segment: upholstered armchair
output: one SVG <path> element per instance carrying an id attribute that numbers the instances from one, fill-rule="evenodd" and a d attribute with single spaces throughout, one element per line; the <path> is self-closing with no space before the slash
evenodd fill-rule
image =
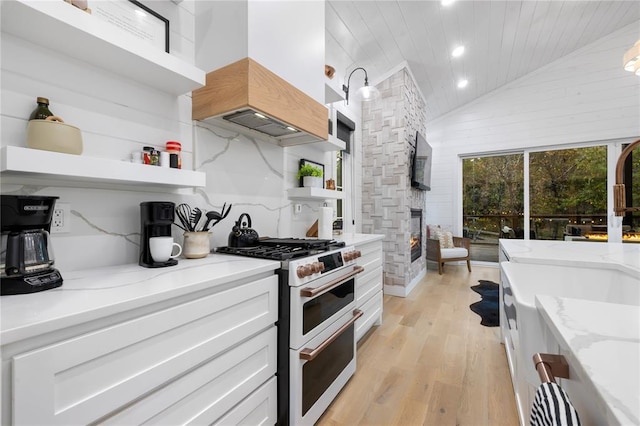
<path id="1" fill-rule="evenodd" d="M 471 273 L 470 260 L 470 238 L 456 237 L 447 232 L 438 230 L 428 232 L 427 243 L 427 251 L 426 255 L 427 259 L 438 263 L 439 274 L 443 273 L 444 263 L 454 261 L 466 261 L 468 270 Z"/>

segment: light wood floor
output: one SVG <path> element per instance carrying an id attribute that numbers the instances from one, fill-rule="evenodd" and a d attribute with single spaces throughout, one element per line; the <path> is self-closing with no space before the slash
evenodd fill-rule
<path id="1" fill-rule="evenodd" d="M 499 328 L 480 326 L 480 318 L 468 306 L 481 298 L 469 288 L 482 279 L 499 282 L 499 269 L 473 265 L 471 274 L 464 266 L 446 264 L 443 276 L 431 270 L 406 299 L 385 295 L 383 324 L 369 332 L 358 344 L 358 370 L 318 422 L 318 426 L 341 425 L 518 425 L 518 420 L 504 347 L 499 341 Z"/>

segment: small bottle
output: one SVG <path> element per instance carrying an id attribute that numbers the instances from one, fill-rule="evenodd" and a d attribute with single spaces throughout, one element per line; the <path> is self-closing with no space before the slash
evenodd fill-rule
<path id="1" fill-rule="evenodd" d="M 47 98 L 41 97 L 37 97 L 37 106 L 35 110 L 31 114 L 29 120 L 40 119 L 45 119 L 50 116 L 53 116 L 53 113 L 48 109 L 49 101 Z"/>
<path id="2" fill-rule="evenodd" d="M 143 148 L 142 154 L 143 164 L 151 165 L 151 157 L 154 150 L 153 147 L 146 146 L 144 147 Z"/>
<path id="3" fill-rule="evenodd" d="M 182 164 L 181 157 L 181 143 L 176 141 L 167 141 L 166 144 L 166 151 L 170 153 L 171 154 L 176 154 L 177 156 L 177 169 L 181 169 Z"/>
<path id="4" fill-rule="evenodd" d="M 150 156 L 150 164 L 154 166 L 159 166 L 160 161 L 159 160 L 160 155 L 158 150 L 153 149 Z"/>

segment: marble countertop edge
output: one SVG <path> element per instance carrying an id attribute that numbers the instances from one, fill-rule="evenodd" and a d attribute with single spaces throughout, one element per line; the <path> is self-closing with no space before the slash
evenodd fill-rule
<path id="1" fill-rule="evenodd" d="M 135 264 L 131 264 L 69 272 L 63 275 L 64 282 L 61 287 L 37 293 L 0 297 L 0 344 L 4 345 L 45 333 L 168 300 L 261 274 L 268 274 L 280 267 L 281 262 L 234 256 L 213 254 L 201 259 L 179 259 L 178 265 L 165 268 L 145 268 Z"/>
<path id="2" fill-rule="evenodd" d="M 635 395 L 629 395 L 623 384 L 632 377 L 616 377 L 613 385 L 598 379 L 609 375 L 611 368 L 620 368 L 632 375 L 629 365 L 618 365 L 609 358 L 615 355 L 615 348 L 611 347 L 611 342 L 621 342 L 634 348 L 636 353 L 640 353 L 640 336 L 634 327 L 620 327 L 620 320 L 626 318 L 631 321 L 635 318 L 640 321 L 640 307 L 634 306 L 544 295 L 537 295 L 535 302 L 538 311 L 565 353 L 572 370 L 582 381 L 588 385 L 607 410 L 607 418 L 614 419 L 619 425 L 640 424 L 640 377 L 635 377 L 636 383 L 632 387 L 635 391 Z M 606 340 L 606 351 L 601 347 L 596 348 L 588 345 L 582 347 L 587 341 L 591 344 L 600 340 Z M 596 330 L 592 324 L 588 324 L 588 319 L 592 319 L 600 318 L 600 324 Z M 596 307 L 602 309 L 601 315 L 594 317 L 593 313 Z M 625 403 L 625 399 L 636 400 L 635 407 Z M 584 353 L 585 347 L 591 350 L 590 357 Z M 596 350 L 600 352 L 594 362 L 593 354 Z"/>

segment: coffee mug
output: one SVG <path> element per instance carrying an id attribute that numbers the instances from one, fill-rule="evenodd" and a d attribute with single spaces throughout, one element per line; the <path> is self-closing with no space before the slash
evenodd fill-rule
<path id="1" fill-rule="evenodd" d="M 149 245 L 151 256 L 155 262 L 161 263 L 166 262 L 170 259 L 178 257 L 182 252 L 182 248 L 179 244 L 174 242 L 172 237 L 168 236 L 163 237 L 153 237 L 149 238 Z M 172 255 L 173 250 L 174 246 L 178 246 L 178 254 Z"/>

